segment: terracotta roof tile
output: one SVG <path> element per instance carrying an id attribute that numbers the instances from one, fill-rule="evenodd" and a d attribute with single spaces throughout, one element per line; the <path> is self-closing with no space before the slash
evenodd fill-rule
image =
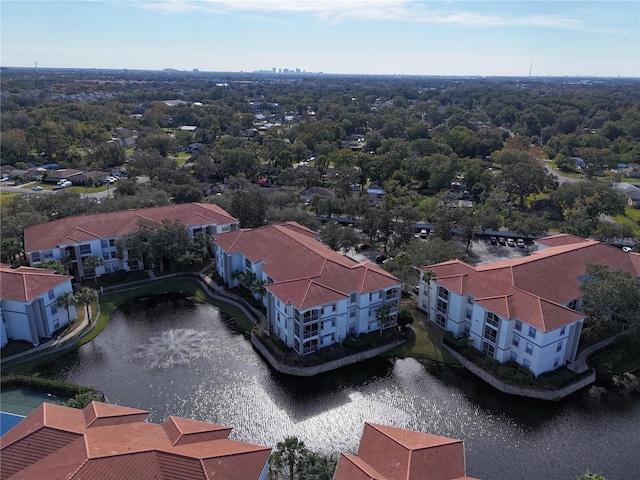
<path id="1" fill-rule="evenodd" d="M 398 428 L 368 423 L 365 424 L 357 456 L 345 455 L 340 456 L 334 480 L 370 479 L 381 480 L 452 480 L 456 478 L 464 478 L 465 474 L 464 446 L 462 441 Z"/>
<path id="2" fill-rule="evenodd" d="M 215 235 L 214 242 L 228 254 L 241 253 L 254 264 L 263 262 L 262 271 L 276 283 L 267 284 L 266 288 L 283 301 L 290 302 L 300 308 L 335 302 L 353 292 L 363 293 L 388 288 L 401 283 L 398 279 L 379 267 L 368 262 L 359 263 L 331 250 L 315 239 L 318 234 L 293 222 L 267 226 L 251 230 L 236 231 Z"/>
<path id="3" fill-rule="evenodd" d="M 230 428 L 172 417 L 163 426 L 144 421 L 149 412 L 112 405 L 94 403 L 82 410 L 50 404 L 43 404 L 4 436 L 1 449 L 3 464 L 0 478 L 26 478 L 33 480 L 56 478 L 81 479 L 144 479 L 149 478 L 178 479 L 182 478 L 240 480 L 257 479 L 265 467 L 270 452 L 270 448 L 227 439 Z"/>
<path id="4" fill-rule="evenodd" d="M 334 476 L 334 480 L 386 480 L 388 479 L 378 472 L 358 456 L 346 454 L 342 453 L 338 460 L 338 462 Z"/>
<path id="5" fill-rule="evenodd" d="M 232 217 L 217 205 L 200 203 L 183 204 L 103 213 L 70 217 L 27 227 L 24 233 L 25 252 L 39 251 L 56 248 L 60 245 L 73 244 L 97 239 L 122 236 L 137 230 L 140 219 L 152 222 L 158 223 L 165 219 L 173 221 L 179 221 L 186 226 L 192 226 L 211 223 L 223 224 L 237 223 L 237 219 Z"/>
<path id="6" fill-rule="evenodd" d="M 163 426 L 173 445 L 178 445 L 197 442 L 227 438 L 232 430 L 230 427 L 221 426 L 179 417 L 169 416 L 164 423 Z"/>
<path id="7" fill-rule="evenodd" d="M 16 269 L 12 269 L 2 265 L 0 268 L 0 289 L 3 298 L 16 301 L 27 302 L 52 289 L 63 283 L 73 279 L 73 277 L 64 275 L 58 275 L 52 270 L 27 267 L 20 267 Z"/>
<path id="8" fill-rule="evenodd" d="M 87 428 L 111 425 L 119 425 L 128 423 L 143 422 L 149 416 L 150 412 L 148 411 L 108 404 L 101 402 L 91 402 L 83 411 Z"/>
<path id="9" fill-rule="evenodd" d="M 489 263 L 474 267 L 456 260 L 423 267 L 421 271 L 431 270 L 435 273 L 439 284 L 460 295 L 471 295 L 476 302 L 504 318 L 511 319 L 517 318 L 545 332 L 576 321 L 584 316 L 562 305 L 581 297 L 580 278 L 585 275 L 587 263 L 602 264 L 629 272 L 636 278 L 640 277 L 640 255 L 624 252 L 618 248 L 595 241 L 567 235 L 556 235 L 538 240 L 543 244 L 553 245 L 534 252 L 528 256 Z"/>

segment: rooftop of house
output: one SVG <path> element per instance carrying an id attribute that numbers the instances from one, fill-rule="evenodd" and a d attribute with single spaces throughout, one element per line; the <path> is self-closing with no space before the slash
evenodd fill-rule
<path id="1" fill-rule="evenodd" d="M 259 478 L 264 469 L 270 453 L 270 448 L 228 439 L 232 428 L 171 416 L 162 425 L 147 422 L 148 411 L 97 402 L 93 402 L 82 410 L 48 403 L 44 403 L 2 437 L 2 478 L 28 478 L 32 480 L 59 478 L 73 479 L 100 478 L 142 479 L 151 478 L 185 478 L 214 480 L 254 480 Z"/>
<path id="2" fill-rule="evenodd" d="M 420 268 L 424 272 L 430 270 L 435 273 L 438 284 L 460 295 L 470 295 L 475 302 L 505 319 L 519 319 L 541 331 L 547 332 L 580 320 L 584 315 L 562 305 L 583 296 L 580 289 L 580 279 L 585 277 L 587 264 L 602 264 L 629 272 L 636 278 L 640 276 L 640 254 L 626 253 L 615 247 L 596 241 L 564 234 L 541 238 L 538 243 L 543 247 L 528 256 L 493 262 L 475 267 L 457 260 L 449 261 Z"/>
<path id="3" fill-rule="evenodd" d="M 161 220 L 179 221 L 187 227 L 208 224 L 222 224 L 237 223 L 238 221 L 217 205 L 198 203 L 186 203 L 188 204 L 171 205 L 70 217 L 30 226 L 25 229 L 24 236 L 25 251 L 30 252 L 56 248 L 60 246 L 74 244 L 104 238 L 119 237 L 130 233 L 139 229 L 139 222 L 144 220 L 158 224 Z"/>
<path id="4" fill-rule="evenodd" d="M 463 442 L 459 440 L 387 426 L 370 423 L 365 424 L 357 455 L 341 454 L 333 480 L 406 480 L 410 479 L 439 480 L 472 480 L 466 474 Z"/>
<path id="5" fill-rule="evenodd" d="M 3 299 L 18 301 L 23 302 L 28 302 L 37 297 L 63 283 L 74 278 L 66 275 L 58 275 L 52 270 L 22 266 L 16 269 L 13 269 L 6 265 L 0 264 L 0 289 Z"/>
<path id="6" fill-rule="evenodd" d="M 215 235 L 214 242 L 227 253 L 241 253 L 254 264 L 263 262 L 262 271 L 276 283 L 266 284 L 267 289 L 284 302 L 290 302 L 298 308 L 303 309 L 322 304 L 331 303 L 344 298 L 354 292 L 370 292 L 399 285 L 401 281 L 376 265 L 369 262 L 358 263 L 330 249 L 317 240 L 317 233 L 294 222 L 288 222 L 281 224 L 267 226 L 251 230 L 241 230 Z"/>

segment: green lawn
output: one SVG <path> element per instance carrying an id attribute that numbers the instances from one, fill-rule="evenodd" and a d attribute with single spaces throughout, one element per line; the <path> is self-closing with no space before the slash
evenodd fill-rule
<path id="1" fill-rule="evenodd" d="M 628 224 L 635 228 L 634 229 L 636 235 L 640 235 L 640 209 L 626 207 L 624 215 L 617 215 L 612 218 L 619 224 Z"/>
<path id="2" fill-rule="evenodd" d="M 427 323 L 425 327 L 425 313 L 417 310 L 417 302 L 414 298 L 402 301 L 402 308 L 410 310 L 414 318 L 414 322 L 411 326 L 415 333 L 415 343 L 408 345 L 403 345 L 386 352 L 385 356 L 392 357 L 411 357 L 420 360 L 427 360 L 450 365 L 459 365 L 459 362 L 442 347 L 441 342 L 443 332 L 433 324 Z"/>

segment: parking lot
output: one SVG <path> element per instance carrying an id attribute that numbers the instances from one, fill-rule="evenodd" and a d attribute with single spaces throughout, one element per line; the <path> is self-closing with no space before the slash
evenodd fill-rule
<path id="1" fill-rule="evenodd" d="M 490 242 L 489 237 L 472 241 L 471 250 L 476 257 L 475 265 L 478 265 L 499 260 L 504 260 L 512 258 L 521 257 L 528 255 L 533 251 L 533 243 L 529 242 L 525 242 L 525 248 L 523 248 L 516 246 L 511 247 L 506 245 L 505 246 L 498 244 L 493 246 Z"/>

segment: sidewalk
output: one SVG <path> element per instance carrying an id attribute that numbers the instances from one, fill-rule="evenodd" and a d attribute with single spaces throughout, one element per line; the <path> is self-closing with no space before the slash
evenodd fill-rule
<path id="1" fill-rule="evenodd" d="M 9 366 L 17 360 L 24 359 L 23 361 L 28 361 L 52 353 L 56 349 L 62 346 L 66 347 L 70 346 L 92 330 L 95 325 L 100 312 L 99 305 L 94 321 L 89 325 L 89 320 L 92 316 L 91 306 L 89 309 L 89 317 L 85 317 L 77 326 L 63 337 L 54 338 L 28 350 L 2 359 L 2 365 Z M 90 329 L 85 328 L 91 325 Z"/>

